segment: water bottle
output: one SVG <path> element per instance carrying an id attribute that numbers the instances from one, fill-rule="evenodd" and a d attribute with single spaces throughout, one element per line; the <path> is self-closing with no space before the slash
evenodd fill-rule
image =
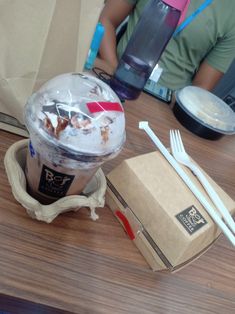
<path id="1" fill-rule="evenodd" d="M 176 28 L 182 12 L 188 0 L 150 0 L 146 5 L 136 26 L 124 52 L 120 60 L 116 70 L 110 83 L 111 87 L 118 95 L 122 99 L 132 100 L 137 98 L 144 87 L 153 69 L 157 63 L 168 42 L 172 36 Z"/>

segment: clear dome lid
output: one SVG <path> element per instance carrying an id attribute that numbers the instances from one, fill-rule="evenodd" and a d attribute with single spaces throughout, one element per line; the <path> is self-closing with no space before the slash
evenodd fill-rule
<path id="1" fill-rule="evenodd" d="M 115 153 L 121 149 L 125 140 L 125 120 L 123 107 L 118 97 L 109 86 L 100 80 L 90 75 L 82 73 L 70 73 L 60 75 L 50 80 L 28 99 L 25 109 L 25 123 L 30 133 L 40 137 L 54 145 L 75 153 L 87 155 L 94 155 L 101 156 Z"/>
<path id="2" fill-rule="evenodd" d="M 176 99 L 178 104 L 192 117 L 197 121 L 211 129 L 218 131 L 225 134 L 231 134 L 235 133 L 235 112 L 225 102 L 215 95 L 208 91 L 198 87 L 194 86 L 187 86 L 180 90 L 176 94 Z"/>

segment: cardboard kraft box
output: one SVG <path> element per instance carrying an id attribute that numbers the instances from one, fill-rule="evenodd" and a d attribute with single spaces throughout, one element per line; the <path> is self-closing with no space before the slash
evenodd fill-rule
<path id="1" fill-rule="evenodd" d="M 175 271 L 190 263 L 206 251 L 220 235 L 220 230 L 200 203 L 160 152 L 153 152 L 133 158 L 124 161 L 107 175 L 107 184 L 106 203 L 111 210 L 122 225 L 128 235 L 138 248 L 150 266 L 155 271 L 164 270 Z M 219 195 L 232 215 L 235 211 L 235 202 L 204 172 L 211 184 Z M 214 206 L 196 177 L 192 174 L 190 170 L 182 166 L 193 182 L 204 195 L 213 207 Z"/>

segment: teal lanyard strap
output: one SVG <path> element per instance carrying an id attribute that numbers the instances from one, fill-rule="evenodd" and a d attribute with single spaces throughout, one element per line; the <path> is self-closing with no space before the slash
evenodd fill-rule
<path id="1" fill-rule="evenodd" d="M 174 37 L 180 33 L 183 29 L 195 19 L 198 14 L 199 14 L 210 5 L 213 1 L 214 0 L 207 0 L 203 3 L 202 3 L 200 7 L 194 12 L 183 22 L 181 24 L 176 30 L 173 35 L 173 37 Z"/>

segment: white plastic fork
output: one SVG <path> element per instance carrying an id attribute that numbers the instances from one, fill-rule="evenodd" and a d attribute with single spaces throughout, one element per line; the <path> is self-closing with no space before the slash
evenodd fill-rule
<path id="1" fill-rule="evenodd" d="M 171 150 L 174 157 L 178 162 L 186 166 L 191 169 L 192 172 L 194 173 L 201 183 L 210 197 L 214 204 L 221 214 L 223 216 L 224 220 L 233 233 L 235 233 L 235 223 L 232 217 L 222 201 L 205 176 L 199 168 L 192 160 L 185 150 L 181 137 L 179 130 L 170 130 L 170 140 Z"/>
<path id="2" fill-rule="evenodd" d="M 139 121 L 139 128 L 145 131 L 147 134 L 158 148 L 163 155 L 170 164 L 188 187 L 203 206 L 215 222 L 220 228 L 223 232 L 227 238 L 233 245 L 235 248 L 235 236 L 218 214 L 198 188 L 193 182 L 173 156 L 169 152 L 156 135 L 151 128 L 148 123 L 148 121 Z"/>

